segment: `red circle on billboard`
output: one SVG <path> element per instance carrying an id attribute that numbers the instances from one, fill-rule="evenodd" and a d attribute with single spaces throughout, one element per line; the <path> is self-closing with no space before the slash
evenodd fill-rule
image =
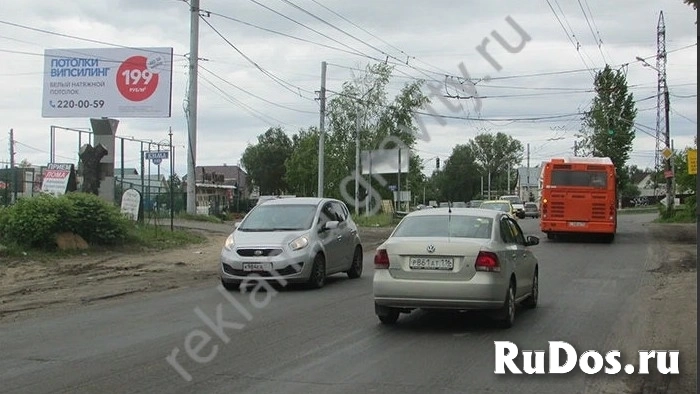
<path id="1" fill-rule="evenodd" d="M 154 93 L 157 88 L 159 78 L 158 74 L 150 71 L 147 67 L 147 58 L 143 56 L 132 56 L 124 61 L 120 66 L 117 72 L 116 79 L 117 88 L 122 96 L 129 101 L 139 102 L 147 99 Z"/>

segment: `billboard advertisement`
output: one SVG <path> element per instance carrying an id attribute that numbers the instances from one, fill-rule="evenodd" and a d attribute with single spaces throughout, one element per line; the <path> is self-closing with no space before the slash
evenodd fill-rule
<path id="1" fill-rule="evenodd" d="M 45 171 L 44 170 L 41 190 L 42 192 L 57 195 L 61 195 L 66 193 L 68 189 L 70 179 L 73 174 L 74 168 L 73 164 L 67 163 L 49 163 Z"/>
<path id="2" fill-rule="evenodd" d="M 402 173 L 407 173 L 409 170 L 409 149 L 378 149 L 380 150 L 364 151 L 361 152 L 361 171 L 362 175 L 377 174 L 393 174 L 399 172 L 399 162 Z"/>
<path id="3" fill-rule="evenodd" d="M 44 80 L 42 102 L 42 117 L 49 118 L 93 117 L 149 118 L 171 117 L 171 109 L 173 48 L 98 48 L 96 49 L 46 49 L 44 59 Z"/>

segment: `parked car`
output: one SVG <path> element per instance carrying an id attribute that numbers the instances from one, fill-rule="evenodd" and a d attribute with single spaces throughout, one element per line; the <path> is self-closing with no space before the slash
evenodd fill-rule
<path id="1" fill-rule="evenodd" d="M 528 202 L 524 204 L 524 216 L 527 217 L 535 218 L 539 218 L 540 214 L 538 205 L 536 203 L 532 202 Z"/>
<path id="2" fill-rule="evenodd" d="M 513 207 L 515 214 L 518 218 L 524 218 L 524 204 L 521 198 L 517 195 L 506 195 L 499 197 L 499 200 L 506 200 L 510 202 Z"/>
<path id="3" fill-rule="evenodd" d="M 485 209 L 495 210 L 499 211 L 504 212 L 514 219 L 517 217 L 516 212 L 514 208 L 510 202 L 506 200 L 489 200 L 481 203 L 480 207 L 478 208 Z"/>
<path id="4" fill-rule="evenodd" d="M 226 240 L 221 252 L 220 278 L 224 287 L 230 290 L 237 289 L 241 283 L 257 280 L 275 281 L 281 284 L 292 283 L 305 283 L 315 288 L 323 287 L 328 275 L 344 272 L 351 278 L 359 278 L 363 270 L 363 250 L 357 227 L 344 203 L 336 199 L 299 197 L 293 198 L 272 199 L 253 208 L 236 227 Z"/>
<path id="5" fill-rule="evenodd" d="M 377 248 L 374 263 L 373 291 L 376 315 L 383 324 L 395 324 L 401 313 L 409 313 L 416 308 L 467 310 L 489 310 L 505 328 L 513 326 L 517 302 L 534 309 L 538 301 L 538 261 L 530 247 L 539 244 L 539 239 L 534 236 L 525 236 L 517 222 L 501 211 L 469 208 L 416 211 L 403 218 L 387 240 Z"/>

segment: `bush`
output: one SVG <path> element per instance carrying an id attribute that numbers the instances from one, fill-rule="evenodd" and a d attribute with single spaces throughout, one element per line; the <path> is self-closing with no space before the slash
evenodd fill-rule
<path id="1" fill-rule="evenodd" d="M 43 194 L 36 197 L 20 199 L 13 205 L 3 210 L 0 222 L 0 229 L 3 240 L 23 246 L 46 248 L 53 245 L 53 236 L 58 232 L 63 231 L 73 215 L 73 208 L 69 200 L 58 199 L 50 195 Z"/>
<path id="2" fill-rule="evenodd" d="M 129 224 L 128 220 L 123 216 L 118 208 L 95 195 L 87 193 L 69 193 L 58 198 L 68 201 L 73 208 L 71 216 L 67 225 L 67 230 L 79 235 L 91 244 L 113 244 L 118 243 L 124 240 L 128 234 Z"/>
<path id="3" fill-rule="evenodd" d="M 55 247 L 54 238 L 57 233 L 66 232 L 72 232 L 81 236 L 90 244 L 114 244 L 122 241 L 126 238 L 129 228 L 129 221 L 121 215 L 119 209 L 94 195 L 85 193 L 70 193 L 59 197 L 44 194 L 34 197 L 21 199 L 15 204 L 0 211 L 0 237 L 3 242 L 13 243 L 21 246 L 48 249 Z"/>

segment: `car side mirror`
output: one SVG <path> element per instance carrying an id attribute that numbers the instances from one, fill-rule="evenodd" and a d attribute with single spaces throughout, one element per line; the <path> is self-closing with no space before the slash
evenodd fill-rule
<path id="1" fill-rule="evenodd" d="M 531 235 L 526 237 L 526 246 L 531 246 L 538 245 L 539 243 L 539 238 Z"/>
<path id="2" fill-rule="evenodd" d="M 323 224 L 319 230 L 319 233 L 322 233 L 329 230 L 335 229 L 339 227 L 340 222 L 336 221 L 329 221 L 324 224 Z"/>

